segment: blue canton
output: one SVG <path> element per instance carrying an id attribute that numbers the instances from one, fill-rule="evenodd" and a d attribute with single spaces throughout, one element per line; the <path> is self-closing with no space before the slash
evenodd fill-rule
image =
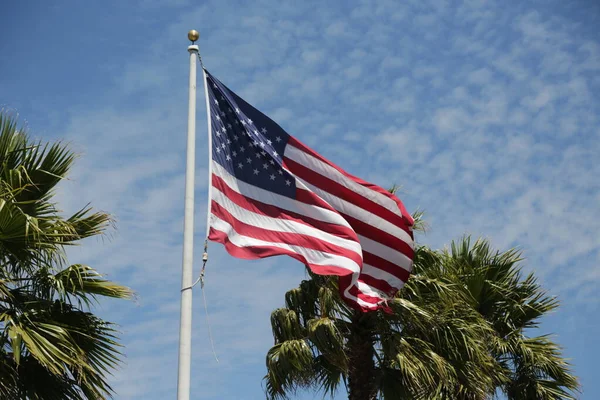
<path id="1" fill-rule="evenodd" d="M 246 102 L 206 71 L 210 106 L 212 129 L 212 158 L 232 175 L 240 180 L 263 189 L 292 198 L 295 197 L 296 189 L 295 178 L 289 172 L 282 168 L 282 159 L 285 148 L 290 136 L 276 123 Z"/>

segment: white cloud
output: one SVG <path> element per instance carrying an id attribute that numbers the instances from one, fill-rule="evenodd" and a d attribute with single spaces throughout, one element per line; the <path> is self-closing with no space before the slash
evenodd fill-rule
<path id="1" fill-rule="evenodd" d="M 443 134 L 462 131 L 468 122 L 469 116 L 463 109 L 455 107 L 444 107 L 436 111 L 434 118 L 434 123 L 439 132 Z"/>
<path id="2" fill-rule="evenodd" d="M 304 50 L 302 53 L 302 57 L 304 62 L 306 63 L 313 64 L 321 62 L 324 59 L 325 55 L 323 51 L 321 50 Z"/>
<path id="3" fill-rule="evenodd" d="M 344 36 L 348 35 L 348 29 L 346 23 L 341 21 L 337 21 L 329 25 L 325 31 L 326 35 L 333 36 Z"/>
<path id="4" fill-rule="evenodd" d="M 480 68 L 470 73 L 469 75 L 468 82 L 480 85 L 485 85 L 489 83 L 493 76 L 491 71 L 487 68 Z"/>
<path id="5" fill-rule="evenodd" d="M 529 107 L 534 111 L 538 111 L 542 108 L 549 104 L 552 100 L 554 96 L 552 88 L 548 87 L 545 87 L 534 96 L 523 99 L 522 104 Z"/>
<path id="6" fill-rule="evenodd" d="M 293 113 L 290 109 L 281 107 L 273 111 L 270 116 L 271 118 L 279 123 L 283 123 L 293 117 Z"/>
<path id="7" fill-rule="evenodd" d="M 388 99 L 383 106 L 383 108 L 386 112 L 395 114 L 400 113 L 409 113 L 414 110 L 416 106 L 414 97 L 408 96 L 401 96 L 397 99 L 391 100 Z"/>
<path id="8" fill-rule="evenodd" d="M 344 74 L 346 78 L 352 80 L 357 78 L 360 77 L 361 73 L 362 73 L 362 69 L 360 65 L 355 65 L 349 67 L 344 70 Z"/>

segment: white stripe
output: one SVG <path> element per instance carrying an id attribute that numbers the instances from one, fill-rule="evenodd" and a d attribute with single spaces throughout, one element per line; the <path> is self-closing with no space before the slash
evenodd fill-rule
<path id="1" fill-rule="evenodd" d="M 402 229 L 386 220 L 374 214 L 367 211 L 362 208 L 329 193 L 305 181 L 304 182 L 308 188 L 315 193 L 338 211 L 360 220 L 367 224 L 394 236 L 403 241 L 413 249 L 414 249 L 414 242 L 408 233 Z"/>
<path id="2" fill-rule="evenodd" d="M 390 297 L 386 295 L 386 294 L 374 287 L 366 283 L 359 281 L 358 280 L 357 285 L 357 286 L 361 293 L 368 296 L 373 297 L 379 298 L 383 300 L 385 299 L 386 300 L 390 298 Z"/>
<path id="3" fill-rule="evenodd" d="M 357 303 L 361 306 L 365 308 L 374 309 L 376 309 L 378 306 L 384 299 L 382 298 L 374 303 L 368 302 L 353 295 L 349 293 L 349 290 L 355 285 L 350 285 L 349 287 L 344 290 L 344 297 L 349 299 Z M 374 297 L 378 297 L 376 296 L 371 296 Z M 359 294 L 363 294 L 362 292 Z"/>
<path id="4" fill-rule="evenodd" d="M 361 275 L 367 275 L 372 277 L 386 282 L 394 288 L 398 289 L 403 287 L 404 283 L 401 279 L 383 270 L 368 264 L 363 263 L 363 268 L 361 271 Z"/>
<path id="5" fill-rule="evenodd" d="M 359 235 L 359 240 L 362 247 L 365 251 L 380 257 L 400 267 L 409 272 L 411 272 L 412 268 L 412 260 L 404 254 L 395 250 L 376 241 L 363 236 Z"/>
<path id="6" fill-rule="evenodd" d="M 230 189 L 246 197 L 296 213 L 311 218 L 328 223 L 347 227 L 352 229 L 346 220 L 335 211 L 312 205 L 309 205 L 258 187 L 249 184 L 239 180 L 231 174 L 217 162 L 213 161 L 213 173 L 224 181 Z"/>
<path id="7" fill-rule="evenodd" d="M 352 179 L 346 176 L 330 165 L 307 153 L 302 150 L 297 148 L 289 144 L 285 147 L 284 156 L 304 166 L 321 175 L 333 180 L 351 190 L 359 195 L 376 203 L 387 209 L 397 215 L 402 216 L 400 209 L 394 200 L 376 191 L 372 190 L 367 187 L 363 186 Z"/>
<path id="8" fill-rule="evenodd" d="M 264 246 L 275 247 L 290 251 L 300 255 L 304 257 L 308 263 L 316 265 L 331 266 L 336 266 L 351 272 L 356 272 L 360 271 L 360 266 L 350 259 L 345 257 L 307 248 L 276 242 L 269 242 L 239 234 L 229 223 L 212 214 L 211 217 L 211 226 L 216 230 L 223 232 L 228 236 L 228 240 L 233 244 L 239 247 L 243 247 Z"/>
<path id="9" fill-rule="evenodd" d="M 362 259 L 362 251 L 361 246 L 358 242 L 345 239 L 304 224 L 294 221 L 281 218 L 274 218 L 251 211 L 241 207 L 235 203 L 216 187 L 213 187 L 213 200 L 229 212 L 233 217 L 242 222 L 260 229 L 265 229 L 273 231 L 306 235 L 314 238 L 319 241 L 326 242 L 353 251 Z"/>
<path id="10" fill-rule="evenodd" d="M 368 302 L 353 295 L 349 292 L 351 288 L 357 285 L 358 281 L 353 280 L 353 283 L 347 287 L 344 291 L 343 296 L 344 297 L 359 304 L 361 306 L 365 308 L 373 309 L 377 308 L 379 303 L 384 300 L 382 298 L 381 301 L 377 301 L 376 303 Z"/>

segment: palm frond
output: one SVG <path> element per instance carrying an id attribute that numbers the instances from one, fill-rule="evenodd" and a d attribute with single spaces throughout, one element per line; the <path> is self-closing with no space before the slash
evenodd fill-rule
<path id="1" fill-rule="evenodd" d="M 413 231 L 421 233 L 425 233 L 429 230 L 429 226 L 428 224 L 425 220 L 425 212 L 422 210 L 418 210 L 414 212 L 413 211 L 412 217 L 414 221 L 413 228 L 412 226 Z"/>
<path id="2" fill-rule="evenodd" d="M 297 315 L 295 311 L 285 308 L 281 308 L 273 311 L 271 315 L 271 323 L 273 335 L 276 343 L 282 343 L 288 340 L 302 339 L 305 335 L 305 331 L 301 325 Z"/>
<path id="3" fill-rule="evenodd" d="M 314 377 L 312 373 L 313 369 L 313 355 L 309 345 L 303 340 L 290 340 L 277 344 L 270 349 L 266 357 L 267 373 L 265 377 L 268 397 L 274 399 L 286 399 L 288 393 L 293 393 L 299 388 L 305 387 L 309 386 Z"/>
<path id="4" fill-rule="evenodd" d="M 89 308 L 101 297 L 131 298 L 133 294 L 131 290 L 106 279 L 89 266 L 67 263 L 65 246 L 78 244 L 81 239 L 103 234 L 112 222 L 111 216 L 101 212 L 94 212 L 88 205 L 67 219 L 61 216 L 52 200 L 57 183 L 65 179 L 76 156 L 62 143 L 50 144 L 31 141 L 13 117 L 0 110 L 0 398 L 43 400 L 65 399 L 70 400 L 103 399 L 112 397 L 113 393 L 108 381 L 109 374 L 119 365 L 122 356 L 115 326 L 90 313 Z"/>
<path id="5" fill-rule="evenodd" d="M 485 239 L 472 240 L 468 235 L 450 244 L 449 248 L 439 251 L 416 245 L 413 274 L 404 287 L 387 303 L 391 312 L 357 313 L 340 298 L 337 278 L 318 276 L 308 271 L 309 278 L 285 294 L 285 308 L 275 310 L 271 316 L 275 343 L 267 355 L 266 393 L 269 398 L 286 398 L 302 388 L 314 388 L 332 396 L 343 381 L 352 398 L 373 398 L 377 395 L 386 400 L 422 399 L 463 400 L 478 400 L 494 398 L 500 390 L 511 399 L 573 399 L 580 385 L 557 345 L 546 336 L 528 338 L 526 332 L 538 326 L 540 318 L 558 306 L 558 300 L 544 291 L 533 274 L 523 276 L 521 270 L 522 253 L 517 249 L 498 251 Z M 416 213 L 415 220 L 419 220 L 423 214 Z"/>
<path id="6" fill-rule="evenodd" d="M 345 377 L 345 369 L 339 367 L 337 363 L 332 363 L 325 355 L 319 355 L 314 360 L 314 380 L 316 385 L 318 385 L 317 390 L 325 392 L 323 394 L 333 397 L 341 382 L 343 382 Z"/>
<path id="7" fill-rule="evenodd" d="M 348 359 L 344 349 L 344 338 L 335 321 L 326 317 L 311 319 L 307 325 L 308 337 L 310 341 L 331 366 L 335 366 L 337 370 L 346 371 L 348 367 Z"/>
<path id="8" fill-rule="evenodd" d="M 45 298 L 54 299 L 70 303 L 74 299 L 88 307 L 93 306 L 92 302 L 98 301 L 98 296 L 123 299 L 131 299 L 134 294 L 131 289 L 107 280 L 101 275 L 89 266 L 80 264 L 75 264 L 55 273 L 53 269 L 45 268 L 39 268 L 35 274 L 35 278 L 29 288 L 31 292 L 35 293 Z"/>
<path id="9" fill-rule="evenodd" d="M 513 335 L 507 342 L 508 354 L 514 366 L 514 370 L 511 381 L 506 384 L 506 391 L 510 398 L 521 398 L 521 393 L 536 393 L 536 398 L 557 400 L 562 399 L 575 399 L 575 394 L 579 388 L 579 383 L 577 379 L 571 372 L 571 365 L 562 358 L 560 348 L 547 335 L 530 338 L 524 338 L 519 335 Z"/>

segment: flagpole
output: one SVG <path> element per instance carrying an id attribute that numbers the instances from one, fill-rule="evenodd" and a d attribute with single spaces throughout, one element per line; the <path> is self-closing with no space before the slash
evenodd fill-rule
<path id="1" fill-rule="evenodd" d="M 188 48 L 190 56 L 189 97 L 187 143 L 187 154 L 184 215 L 184 228 L 182 274 L 179 351 L 178 373 L 177 400 L 189 400 L 190 396 L 192 313 L 193 249 L 194 229 L 194 190 L 195 168 L 195 136 L 196 104 L 196 65 L 199 52 L 199 47 L 193 43 L 199 38 L 199 33 L 192 29 L 188 34 L 188 38 L 192 43 Z"/>

